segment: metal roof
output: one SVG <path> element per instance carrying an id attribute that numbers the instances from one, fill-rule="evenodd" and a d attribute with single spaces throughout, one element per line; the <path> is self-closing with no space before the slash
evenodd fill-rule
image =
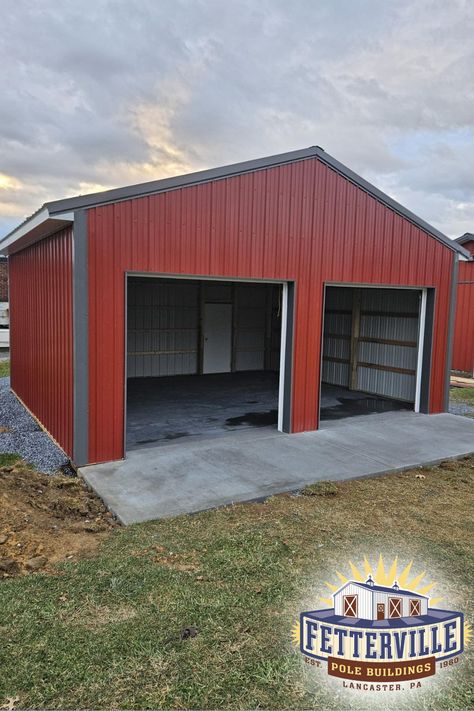
<path id="1" fill-rule="evenodd" d="M 398 595 L 414 597 L 428 599 L 427 596 L 422 595 L 413 591 L 401 589 L 401 588 L 397 590 L 392 587 L 382 586 L 374 584 L 374 585 L 352 580 L 344 584 L 335 594 L 339 593 L 342 590 L 349 584 L 355 585 L 372 591 L 385 592 Z"/>
<path id="2" fill-rule="evenodd" d="M 470 241 L 474 241 L 474 234 L 472 233 L 466 233 L 461 236 L 455 239 L 457 240 L 455 240 L 458 244 L 462 244 L 461 245 Z"/>
<path id="3" fill-rule="evenodd" d="M 61 216 L 61 220 L 64 214 L 97 206 L 159 193 L 211 181 L 223 179 L 246 173 L 312 158 L 317 159 L 344 177 L 379 201 L 435 238 L 451 249 L 469 258 L 470 254 L 459 243 L 451 239 L 404 207 L 324 151 L 320 146 L 313 146 L 308 148 L 193 173 L 109 190 L 101 192 L 72 197 L 45 203 L 42 208 L 22 223 L 0 241 L 0 250 L 6 250 L 16 242 L 15 233 L 18 233 L 18 239 L 24 238 L 28 231 L 27 224 L 36 218 L 42 210 L 46 211 L 48 219 Z"/>

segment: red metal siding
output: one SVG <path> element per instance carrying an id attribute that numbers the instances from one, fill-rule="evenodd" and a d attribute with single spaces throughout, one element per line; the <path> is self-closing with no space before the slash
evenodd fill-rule
<path id="1" fill-rule="evenodd" d="M 89 453 L 90 462 L 116 459 L 123 457 L 125 271 L 136 271 L 236 278 L 294 280 L 296 284 L 294 339 L 292 429 L 296 432 L 316 429 L 324 282 L 337 282 L 436 287 L 435 328 L 432 358 L 431 412 L 443 411 L 444 375 L 447 341 L 452 252 L 440 243 L 316 159 L 307 160 L 151 196 L 93 208 L 89 211 L 90 403 Z"/>
<path id="2" fill-rule="evenodd" d="M 462 244 L 462 247 L 467 250 L 472 254 L 474 255 L 474 238 L 473 240 L 469 240 L 466 242 Z"/>
<path id="3" fill-rule="evenodd" d="M 72 229 L 68 228 L 9 257 L 10 291 L 11 384 L 14 391 L 65 451 L 68 455 L 72 456 L 73 436 L 73 343 L 72 320 Z"/>
<path id="4" fill-rule="evenodd" d="M 455 334 L 454 339 L 452 369 L 460 371 L 474 373 L 474 262 L 460 262 L 459 266 L 458 289 L 457 294 Z"/>

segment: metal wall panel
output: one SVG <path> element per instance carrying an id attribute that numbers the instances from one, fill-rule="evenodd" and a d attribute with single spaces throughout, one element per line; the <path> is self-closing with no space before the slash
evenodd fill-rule
<path id="1" fill-rule="evenodd" d="M 350 361 L 353 293 L 353 289 L 341 287 L 326 288 L 324 329 L 322 375 L 322 382 L 347 387 L 349 383 L 349 377 L 350 369 L 348 363 L 338 362 L 339 361 Z"/>
<path id="2" fill-rule="evenodd" d="M 386 372 L 375 369 L 359 366 L 357 370 L 357 389 L 362 391 L 400 400 L 405 400 L 409 402 L 413 402 L 415 397 L 416 377 L 411 375 L 390 372 Z"/>
<path id="3" fill-rule="evenodd" d="M 361 291 L 361 303 L 360 334 L 357 359 L 359 363 L 371 364 L 382 367 L 380 369 L 357 365 L 357 388 L 363 391 L 397 399 L 414 402 L 416 389 L 416 374 L 418 347 L 419 309 L 419 292 L 414 291 L 366 289 Z M 395 372 L 383 369 L 384 367 L 414 371 L 411 373 Z M 373 341 L 395 341 L 399 344 L 381 342 Z"/>
<path id="4" fill-rule="evenodd" d="M 417 357 L 419 292 L 387 289 L 364 288 L 356 290 L 360 295 L 360 326 L 356 346 L 356 356 L 359 364 L 356 369 L 356 389 L 393 398 L 411 401 L 415 399 Z M 351 340 L 354 300 L 357 292 L 354 288 L 328 287 L 326 290 L 322 382 L 348 387 L 350 383 Z M 413 374 L 383 370 L 392 367 L 397 369 L 412 370 Z"/>
<path id="5" fill-rule="evenodd" d="M 127 377 L 152 377 L 196 373 L 198 368 L 200 297 L 199 282 L 157 280 L 156 279 L 128 279 L 127 344 Z"/>
<path id="6" fill-rule="evenodd" d="M 89 291 L 90 306 L 89 461 L 116 460 L 124 455 L 124 271 L 129 271 L 285 281 L 295 281 L 292 381 L 292 432 L 317 429 L 318 423 L 317 409 L 320 374 L 324 283 L 428 286 L 436 289 L 429 412 L 441 412 L 444 407 L 445 374 L 453 251 L 314 157 L 301 161 L 89 209 Z"/>
<path id="7" fill-rule="evenodd" d="M 72 259 L 72 228 L 67 228 L 9 257 L 10 295 L 10 311 L 11 385 L 15 392 L 69 456 L 73 457 L 73 364 Z"/>
<path id="8" fill-rule="evenodd" d="M 453 347 L 452 369 L 457 371 L 466 372 L 474 375 L 474 262 L 459 262 L 459 270 L 456 309 L 455 333 Z"/>
<path id="9" fill-rule="evenodd" d="M 234 314 L 234 367 L 235 371 L 254 370 L 264 370 L 267 306 L 267 298 L 268 290 L 273 288 L 262 285 L 241 285 L 237 284 L 235 288 Z"/>

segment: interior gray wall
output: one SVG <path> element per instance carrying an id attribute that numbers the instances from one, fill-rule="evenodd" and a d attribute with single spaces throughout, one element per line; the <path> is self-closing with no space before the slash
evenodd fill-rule
<path id="1" fill-rule="evenodd" d="M 280 287 L 274 285 L 154 278 L 128 278 L 127 333 L 127 377 L 151 377 L 200 373 L 202 343 L 201 334 L 202 309 L 205 303 L 229 303 L 233 305 L 232 371 L 278 369 L 280 346 Z"/>
<path id="2" fill-rule="evenodd" d="M 326 289 L 325 304 L 324 333 L 323 348 L 322 377 L 323 382 L 347 387 L 349 383 L 350 337 L 351 339 L 353 289 L 342 287 L 333 288 L 329 287 Z"/>
<path id="3" fill-rule="evenodd" d="M 191 283 L 179 280 L 171 281 L 148 279 L 128 279 L 127 335 L 127 373 L 129 377 L 159 376 L 196 373 L 198 365 L 198 347 L 200 303 L 198 282 Z"/>
<path id="4" fill-rule="evenodd" d="M 357 352 L 357 376 L 356 389 L 366 392 L 411 402 L 415 401 L 418 342 L 420 292 L 412 290 L 361 288 L 360 331 Z M 350 375 L 352 312 L 354 288 L 344 287 L 327 287 L 326 291 L 322 375 L 323 382 L 349 387 Z M 360 365 L 360 363 L 414 371 L 412 373 L 402 373 Z M 396 344 L 389 341 L 403 341 L 404 345 Z"/>

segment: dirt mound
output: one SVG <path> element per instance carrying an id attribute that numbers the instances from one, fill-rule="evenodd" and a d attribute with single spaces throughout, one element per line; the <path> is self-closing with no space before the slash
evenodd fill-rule
<path id="1" fill-rule="evenodd" d="M 20 461 L 14 465 L 0 468 L 0 578 L 8 577 L 50 569 L 55 562 L 74 560 L 92 553 L 117 523 L 98 497 L 88 489 L 82 479 L 56 475 L 52 476 L 36 472 Z"/>

